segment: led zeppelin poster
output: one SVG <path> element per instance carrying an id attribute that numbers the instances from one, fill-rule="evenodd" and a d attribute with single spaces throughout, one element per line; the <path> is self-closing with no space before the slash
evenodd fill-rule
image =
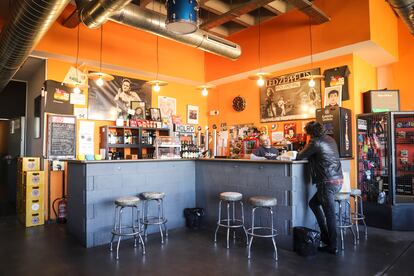
<path id="1" fill-rule="evenodd" d="M 301 80 L 301 78 L 313 75 L 320 75 L 320 68 L 310 70 L 293 73 L 277 77 L 267 80 L 265 85 L 260 90 L 260 110 L 261 122 L 283 121 L 304 119 L 315 118 L 315 110 L 321 107 L 321 84 L 320 80 L 315 80 L 315 86 L 310 88 L 308 80 Z"/>

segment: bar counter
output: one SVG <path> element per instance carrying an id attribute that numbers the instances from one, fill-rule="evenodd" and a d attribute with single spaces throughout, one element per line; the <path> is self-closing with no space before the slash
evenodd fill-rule
<path id="1" fill-rule="evenodd" d="M 277 240 L 278 247 L 291 250 L 293 246 L 293 226 L 304 226 L 315 228 L 317 222 L 307 204 L 316 189 L 310 182 L 307 161 L 272 161 L 233 159 L 199 159 L 195 160 L 181 159 L 173 160 L 112 160 L 90 161 L 68 161 L 68 228 L 70 233 L 79 239 L 84 246 L 88 248 L 110 243 L 114 212 L 114 200 L 118 197 L 135 195 L 147 191 L 160 191 L 166 193 L 164 205 L 168 229 L 185 227 L 185 220 L 183 214 L 184 208 L 201 207 L 205 209 L 204 221 L 208 228 L 213 230 L 217 221 L 218 211 L 218 193 L 226 191 L 242 192 L 244 198 L 246 226 L 250 225 L 251 208 L 248 203 L 249 196 L 263 195 L 272 196 L 277 198 L 278 203 L 275 209 L 275 225 L 279 233 Z M 350 159 L 343 159 L 342 163 L 344 171 L 350 171 Z M 261 216 L 259 211 L 257 222 L 266 223 L 268 218 Z M 149 227 L 149 233 L 158 231 L 157 227 Z M 131 217 L 125 214 L 125 218 Z"/>

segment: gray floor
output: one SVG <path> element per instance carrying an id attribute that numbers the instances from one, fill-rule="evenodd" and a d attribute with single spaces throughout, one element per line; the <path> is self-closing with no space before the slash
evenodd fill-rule
<path id="1" fill-rule="evenodd" d="M 260 241 L 254 243 L 252 259 L 248 261 L 246 257 L 246 250 L 241 241 L 232 243 L 230 250 L 224 247 L 224 236 L 220 236 L 217 246 L 212 241 L 212 233 L 206 230 L 195 232 L 184 229 L 171 231 L 166 245 L 160 245 L 158 235 L 149 236 L 147 243 L 147 255 L 143 258 L 140 249 L 134 249 L 129 241 L 121 242 L 120 260 L 116 261 L 106 246 L 90 249 L 85 249 L 67 233 L 63 225 L 50 225 L 26 229 L 17 222 L 14 217 L 0 218 L 0 275 L 149 275 L 338 275 L 414 275 L 414 232 L 393 232 L 369 227 L 369 239 L 364 239 L 356 246 L 352 246 L 351 235 L 346 236 L 346 251 L 337 256 L 321 253 L 311 258 L 303 258 L 292 252 L 279 250 L 279 262 L 273 261 L 271 243 Z"/>

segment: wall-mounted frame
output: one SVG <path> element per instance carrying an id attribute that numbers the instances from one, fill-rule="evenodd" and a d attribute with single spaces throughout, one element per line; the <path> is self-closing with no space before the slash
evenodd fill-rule
<path id="1" fill-rule="evenodd" d="M 151 108 L 149 109 L 150 111 L 150 117 L 152 121 L 161 121 L 161 113 L 159 108 Z"/>
<path id="2" fill-rule="evenodd" d="M 131 109 L 134 110 L 134 116 L 133 114 L 134 119 L 139 119 L 143 120 L 146 119 L 146 103 L 143 101 L 131 101 Z"/>

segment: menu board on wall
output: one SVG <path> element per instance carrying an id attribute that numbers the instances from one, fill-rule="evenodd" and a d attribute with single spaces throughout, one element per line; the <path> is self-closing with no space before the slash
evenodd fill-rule
<path id="1" fill-rule="evenodd" d="M 76 159 L 76 116 L 55 115 L 49 114 L 48 117 L 48 130 L 47 153 L 47 159 Z"/>

